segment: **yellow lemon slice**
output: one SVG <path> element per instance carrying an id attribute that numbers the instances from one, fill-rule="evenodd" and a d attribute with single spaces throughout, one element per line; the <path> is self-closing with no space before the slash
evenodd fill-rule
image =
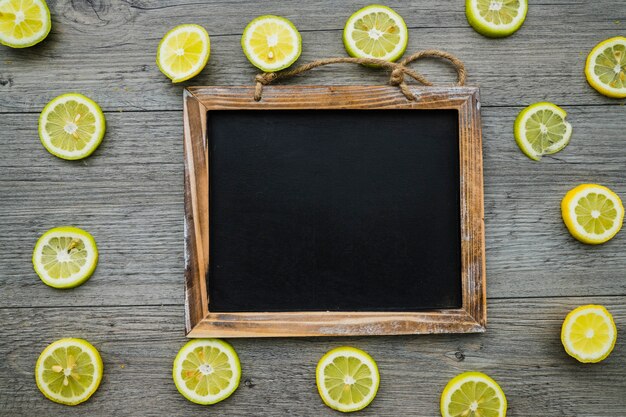
<path id="1" fill-rule="evenodd" d="M 479 33 L 488 37 L 505 37 L 510 35 L 517 31 L 522 25 L 526 17 L 528 6 L 527 0 L 466 0 L 466 16 L 471 26 Z"/>
<path id="2" fill-rule="evenodd" d="M 190 341 L 181 348 L 174 361 L 173 368 L 173 380 L 179 392 L 186 398 L 195 403 L 205 405 L 217 403 L 229 397 L 238 387 L 241 375 L 241 369 L 239 359 L 234 349 L 227 343 L 218 339 L 196 339 Z"/>
<path id="3" fill-rule="evenodd" d="M 617 330 L 612 316 L 605 307 L 598 305 L 584 305 L 575 309 L 568 314 L 563 322 L 561 334 L 561 340 L 567 353 L 579 361 L 585 363 L 594 363 L 602 361 L 609 356 L 615 345 L 617 337 Z"/>
<path id="4" fill-rule="evenodd" d="M 374 4 L 363 8 L 352 14 L 346 23 L 343 33 L 344 46 L 349 54 L 354 57 L 383 59 L 389 61 L 394 61 L 401 57 L 405 51 L 408 43 L 408 31 L 405 23 L 401 16 L 389 7 Z"/>
<path id="5" fill-rule="evenodd" d="M 448 382 L 442 393 L 440 403 L 440 409 L 442 417 L 505 417 L 507 409 L 507 402 L 505 394 L 499 385 L 491 377 L 479 372 L 465 372 L 455 377 Z"/>
<path id="6" fill-rule="evenodd" d="M 103 364 L 99 353 L 91 344 L 84 340 L 73 338 L 65 338 L 54 342 L 44 349 L 36 362 L 35 371 L 36 384 L 42 393 L 49 399 L 55 402 L 67 405 L 76 405 L 89 399 L 99 386 L 103 373 Z"/>
<path id="7" fill-rule="evenodd" d="M 199 74 L 206 65 L 210 55 L 210 39 L 206 30 L 201 26 L 194 24 L 184 24 L 176 27 L 167 32 L 159 43 L 157 53 L 156 63 L 161 72 L 171 79 L 173 83 L 181 82 L 189 79 Z"/>
<path id="8" fill-rule="evenodd" d="M 380 378 L 376 362 L 364 351 L 351 347 L 339 347 L 328 352 L 320 360 L 316 369 L 316 382 L 319 393 L 324 403 L 331 408 L 343 412 L 351 412 L 360 410 L 368 406 L 375 397 L 379 386 Z"/>
<path id="9" fill-rule="evenodd" d="M 529 106 L 522 110 L 517 117 L 514 126 L 514 134 L 516 142 L 525 155 L 534 160 L 539 161 L 543 155 L 557 153 L 568 145 L 572 134 L 572 128 L 571 124 L 565 121 L 566 113 L 563 109 L 552 103 L 544 102 L 540 102 Z"/>
<path id="10" fill-rule="evenodd" d="M 106 125 L 104 114 L 98 104 L 84 95 L 73 93 L 67 93 L 59 96 L 50 101 L 43 110 L 39 119 L 39 136 L 44 147 L 52 154 L 60 158 L 70 160 L 82 159 L 92 154 L 101 143 L 105 133 Z"/>
<path id="11" fill-rule="evenodd" d="M 0 0 L 0 43 L 7 46 L 15 48 L 24 48 L 37 44 L 47 37 L 51 28 L 51 20 L 49 10 L 45 1 L 41 0 Z"/>
<path id="12" fill-rule="evenodd" d="M 84 230 L 74 227 L 58 227 L 49 230 L 39 238 L 33 251 L 32 262 L 36 272 L 44 283 L 55 288 L 72 288 L 82 284 L 89 279 L 96 267 L 98 259 L 98 252 L 95 241 L 91 235 Z"/>
<path id="13" fill-rule="evenodd" d="M 273 72 L 281 70 L 290 66 L 297 60 L 301 53 L 301 37 L 298 31 L 291 21 L 283 17 L 270 15 L 265 15 L 256 18 L 249 23 L 244 30 L 241 40 L 241 45 L 244 53 L 248 60 L 255 66 L 265 72 Z"/>
<path id="14" fill-rule="evenodd" d="M 565 224 L 572 235 L 581 242 L 589 244 L 600 244 L 606 242 L 615 236 L 621 228 L 624 216 L 624 208 L 620 198 L 608 188 L 597 184 L 582 184 L 567 192 L 561 203 L 562 216 Z"/>
<path id="15" fill-rule="evenodd" d="M 615 98 L 626 98 L 626 37 L 618 36 L 606 40 L 595 46 L 589 54 L 586 61 L 585 72 L 586 78 L 589 84 L 600 93 L 607 96 Z"/>

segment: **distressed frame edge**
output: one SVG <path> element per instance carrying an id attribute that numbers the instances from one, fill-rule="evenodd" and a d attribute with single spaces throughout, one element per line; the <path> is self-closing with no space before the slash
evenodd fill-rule
<path id="1" fill-rule="evenodd" d="M 486 330 L 487 317 L 483 163 L 482 133 L 479 87 L 410 87 L 418 98 L 418 102 L 408 102 L 397 88 L 384 86 L 268 86 L 262 102 L 252 100 L 254 88 L 247 86 L 226 86 L 221 87 L 189 87 L 184 90 L 185 161 L 185 310 L 186 336 L 190 338 L 203 337 L 271 337 L 340 336 L 463 333 L 480 333 Z M 454 109 L 459 112 L 459 152 L 461 176 L 460 202 L 471 200 L 477 206 L 464 215 L 460 206 L 462 234 L 469 224 L 472 236 L 466 245 L 462 235 L 462 259 L 472 247 L 476 250 L 467 263 L 463 260 L 462 268 L 463 304 L 459 309 L 425 311 L 412 313 L 356 312 L 211 313 L 208 308 L 208 294 L 206 290 L 206 273 L 208 266 L 208 223 L 205 229 L 205 267 L 198 266 L 196 277 L 188 266 L 190 258 L 194 256 L 189 226 L 197 226 L 188 208 L 188 188 L 191 184 L 187 151 L 193 144 L 192 140 L 200 131 L 203 150 L 207 152 L 206 112 L 213 110 L 244 109 L 315 108 L 327 109 L 381 109 L 390 108 L 427 109 L 431 108 Z M 389 104 L 376 98 L 365 107 L 356 103 L 335 103 L 342 95 L 374 91 L 392 96 L 393 100 Z M 304 92 L 322 91 L 335 97 L 322 106 L 309 100 L 297 102 L 295 106 L 286 106 L 293 103 L 288 93 L 297 91 Z M 200 117 L 201 125 L 194 128 L 189 118 L 198 110 L 204 117 Z M 225 101 L 214 102 L 211 92 L 228 92 Z M 462 159 L 466 150 L 474 150 L 468 163 Z M 208 161 L 206 157 L 206 178 L 208 187 Z M 233 104 L 228 99 L 243 100 Z M 197 305 L 198 299 L 204 300 L 201 306 Z M 469 173 L 469 183 L 463 173 Z M 392 329 L 382 328 L 391 324 Z M 201 310 L 202 318 L 196 313 Z M 329 323 L 339 325 L 333 328 Z M 194 240 L 202 242 L 202 238 Z"/>

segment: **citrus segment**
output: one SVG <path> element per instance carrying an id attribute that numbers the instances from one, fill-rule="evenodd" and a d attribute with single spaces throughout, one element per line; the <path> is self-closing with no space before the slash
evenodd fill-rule
<path id="1" fill-rule="evenodd" d="M 568 192 L 563 199 L 561 204 L 562 216 L 565 224 L 572 235 L 583 243 L 592 244 L 601 244 L 613 238 L 621 228 L 624 215 L 624 208 L 620 198 L 608 188 L 597 184 L 581 184 Z"/>
<path id="2" fill-rule="evenodd" d="M 103 373 L 103 364 L 99 353 L 91 344 L 84 340 L 72 338 L 65 338 L 54 342 L 44 349 L 37 361 L 35 369 L 36 384 L 40 390 L 46 397 L 55 402 L 67 405 L 74 405 L 84 402 L 98 389 Z"/>
<path id="3" fill-rule="evenodd" d="M 15 48 L 24 48 L 37 44 L 46 38 L 51 28 L 51 20 L 49 10 L 45 1 L 41 0 L 0 0 L 0 43 Z"/>
<path id="4" fill-rule="evenodd" d="M 572 127 L 570 123 L 565 121 L 566 113 L 563 109 L 551 103 L 545 102 L 540 102 L 529 106 L 522 110 L 517 117 L 514 126 L 514 134 L 516 142 L 525 155 L 534 160 L 540 160 L 543 155 L 556 153 L 566 147 L 571 138 L 572 131 Z"/>
<path id="5" fill-rule="evenodd" d="M 479 33 L 485 36 L 492 37 L 505 37 L 510 35 L 517 31 L 522 25 L 526 17 L 528 6 L 527 0 L 466 0 L 466 16 L 471 26 Z"/>
<path id="6" fill-rule="evenodd" d="M 588 83 L 599 92 L 604 95 L 615 98 L 626 98 L 626 37 L 617 36 L 604 41 L 595 46 L 589 54 L 586 61 L 585 73 Z"/>
<path id="7" fill-rule="evenodd" d="M 200 73 L 208 61 L 210 54 L 210 39 L 208 34 L 204 28 L 195 24 L 183 24 L 172 29 L 164 35 L 158 46 L 156 62 L 158 67 L 164 75 L 171 79 L 173 83 L 181 82 L 189 79 Z"/>
<path id="8" fill-rule="evenodd" d="M 504 393 L 498 384 L 491 377 L 479 372 L 465 372 L 457 376 L 448 382 L 442 393 L 440 403 L 440 409 L 442 417 L 506 417 L 507 401 Z"/>
<path id="9" fill-rule="evenodd" d="M 395 61 L 405 52 L 408 41 L 408 32 L 407 27 L 402 17 L 391 8 L 380 5 L 370 5 L 359 10 L 349 17 L 344 28 L 343 35 L 344 46 L 349 54 L 354 57 L 383 59 L 389 61 Z"/>
<path id="10" fill-rule="evenodd" d="M 586 305 L 577 308 L 570 312 L 566 317 L 562 325 L 561 338 L 564 348 L 569 355 L 581 362 L 588 363 L 600 362 L 609 356 L 615 345 L 617 337 L 617 330 L 612 316 L 605 307 L 598 305 Z"/>
<path id="11" fill-rule="evenodd" d="M 190 341 L 181 348 L 174 361 L 173 368 L 173 380 L 179 392 L 186 398 L 192 402 L 205 405 L 217 403 L 229 397 L 238 387 L 241 375 L 241 371 L 239 359 L 233 348 L 227 343 L 218 339 L 196 339 Z"/>
<path id="12" fill-rule="evenodd" d="M 325 354 L 320 360 L 316 369 L 316 381 L 319 393 L 324 403 L 331 408 L 343 412 L 351 412 L 361 410 L 370 404 L 376 396 L 380 379 L 376 362 L 364 351 L 350 347 L 339 347 Z"/>
<path id="13" fill-rule="evenodd" d="M 249 23 L 244 30 L 241 40 L 241 46 L 248 60 L 255 66 L 265 72 L 274 72 L 288 67 L 296 61 L 301 53 L 301 37 L 298 31 L 291 21 L 283 17 L 270 15 L 264 15 L 256 18 Z"/>

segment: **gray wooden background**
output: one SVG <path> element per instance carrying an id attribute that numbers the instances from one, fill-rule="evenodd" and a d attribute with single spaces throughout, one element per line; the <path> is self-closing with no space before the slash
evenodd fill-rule
<path id="1" fill-rule="evenodd" d="M 406 19 L 410 38 L 407 52 L 436 47 L 457 54 L 467 65 L 470 83 L 482 87 L 488 292 L 488 331 L 483 335 L 318 339 L 232 340 L 243 364 L 242 386 L 228 400 L 209 408 L 192 404 L 177 393 L 171 378 L 172 359 L 185 341 L 183 330 L 183 174 L 181 85 L 171 85 L 155 66 L 156 45 L 167 30 L 181 23 L 198 23 L 207 28 L 212 40 L 211 59 L 203 72 L 185 85 L 249 85 L 256 72 L 241 53 L 240 36 L 245 24 L 258 15 L 272 13 L 290 18 L 302 32 L 303 50 L 300 62 L 345 54 L 341 39 L 343 25 L 350 14 L 368 3 L 361 1 L 246 1 L 50 0 L 53 28 L 42 44 L 22 51 L 0 47 L 0 416 L 175 416 L 207 414 L 218 416 L 328 416 L 337 414 L 323 405 L 316 391 L 314 371 L 318 359 L 331 348 L 347 343 L 368 351 L 378 362 L 382 379 L 377 399 L 361 416 L 438 416 L 439 395 L 447 380 L 465 370 L 482 370 L 497 379 L 507 394 L 510 417 L 624 417 L 626 408 L 626 231 L 599 248 L 581 245 L 570 236 L 561 222 L 559 203 L 566 191 L 582 182 L 604 183 L 626 199 L 626 101 L 605 98 L 587 86 L 583 73 L 585 55 L 601 40 L 626 33 L 626 0 L 532 0 L 525 25 L 512 37 L 494 41 L 480 36 L 467 25 L 463 0 L 387 1 Z M 87 403 L 71 408 L 49 402 L 37 390 L 32 372 L 39 353 L 50 341 L 69 336 L 86 338 L 101 351 L 106 369 L 101 387 Z M 76 162 L 63 161 L 47 153 L 38 140 L 37 119 L 44 105 L 55 96 L 75 90 L 98 101 L 107 115 L 108 130 L 102 145 L 89 159 Z M 95 275 L 80 288 L 63 291 L 47 288 L 31 269 L 31 251 L 38 236 L 49 228 L 68 223 L 91 231 L 98 243 L 101 258 Z M 600 365 L 581 365 L 566 355 L 560 343 L 560 325 L 568 310 L 585 303 L 602 303 L 613 313 L 620 334 L 613 354 Z M 514 119 L 523 106 L 543 99 L 564 106 L 574 127 L 572 142 L 564 151 L 535 164 L 518 151 L 512 133 Z M 388 76 L 371 69 L 334 65 L 286 82 L 298 84 L 381 84 Z M 451 82 L 454 72 L 443 64 L 428 61 L 416 67 L 436 82 Z"/>

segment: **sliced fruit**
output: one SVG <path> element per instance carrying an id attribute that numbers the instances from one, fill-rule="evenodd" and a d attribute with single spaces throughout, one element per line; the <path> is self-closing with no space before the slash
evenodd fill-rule
<path id="1" fill-rule="evenodd" d="M 466 16 L 471 26 L 479 33 L 488 37 L 504 37 L 509 36 L 518 30 L 522 25 L 526 17 L 528 6 L 527 0 L 466 0 Z"/>
<path id="2" fill-rule="evenodd" d="M 186 398 L 195 403 L 205 405 L 217 403 L 229 397 L 238 387 L 241 375 L 241 369 L 239 359 L 234 349 L 227 343 L 218 339 L 196 339 L 190 341 L 181 348 L 174 361 L 173 368 L 173 380 L 179 392 Z"/>
<path id="3" fill-rule="evenodd" d="M 94 152 L 101 143 L 105 133 L 106 125 L 104 114 L 98 104 L 84 95 L 75 93 L 67 93 L 59 96 L 50 101 L 43 110 L 39 119 L 39 136 L 44 147 L 52 154 L 62 159 L 73 160 L 85 158 Z"/>
<path id="4" fill-rule="evenodd" d="M 608 188 L 597 184 L 582 184 L 567 192 L 561 203 L 562 216 L 565 224 L 572 235 L 581 242 L 589 244 L 603 244 L 615 236 L 621 228 L 624 216 L 624 209 L 621 199 L 612 191 Z"/>
<path id="5" fill-rule="evenodd" d="M 45 1 L 41 0 L 0 0 L 0 43 L 7 46 L 15 48 L 24 48 L 37 44 L 47 37 L 51 28 L 51 20 L 49 10 Z"/>
<path id="6" fill-rule="evenodd" d="M 76 405 L 89 399 L 99 386 L 103 373 L 103 364 L 99 352 L 88 342 L 82 339 L 70 338 L 64 338 L 54 342 L 44 349 L 37 361 L 35 368 L 36 383 L 41 392 L 49 399 L 55 402 L 67 405 Z"/>
<path id="7" fill-rule="evenodd" d="M 608 357 L 615 345 L 617 337 L 617 329 L 612 316 L 605 307 L 598 305 L 584 305 L 575 309 L 568 314 L 563 322 L 561 334 L 561 340 L 567 353 L 579 361 L 585 363 L 596 363 L 601 361 Z"/>
<path id="8" fill-rule="evenodd" d="M 364 351 L 351 347 L 339 347 L 328 352 L 320 360 L 316 369 L 316 382 L 319 393 L 324 403 L 331 408 L 343 412 L 351 412 L 360 410 L 368 406 L 375 398 L 379 385 L 380 378 L 376 362 Z"/>
<path id="9" fill-rule="evenodd" d="M 364 58 L 375 58 L 390 61 L 395 61 L 402 56 L 406 49 L 408 42 L 408 30 L 403 18 L 391 8 L 375 4 L 363 8 L 352 14 L 346 23 L 343 33 L 344 46 L 350 56 Z"/>
<path id="10" fill-rule="evenodd" d="M 517 117 L 514 126 L 514 136 L 519 147 L 524 153 L 528 157 L 536 161 L 540 160 L 543 155 L 556 153 L 566 147 L 570 140 L 572 132 L 572 128 L 571 124 L 565 121 L 566 113 L 563 109 L 552 103 L 544 102 L 540 102 L 531 105 L 522 110 Z"/>
<path id="11" fill-rule="evenodd" d="M 301 37 L 297 29 L 293 23 L 284 17 L 269 15 L 264 15 L 256 18 L 249 23 L 244 30 L 241 40 L 241 45 L 244 53 L 248 60 L 255 66 L 265 72 L 273 72 L 281 70 L 290 66 L 298 59 L 301 53 Z"/>
<path id="12" fill-rule="evenodd" d="M 183 24 L 172 29 L 164 35 L 158 46 L 156 62 L 161 72 L 171 79 L 173 83 L 181 82 L 192 78 L 200 73 L 207 64 L 210 54 L 210 39 L 206 30 L 201 26 L 194 24 Z"/>
<path id="13" fill-rule="evenodd" d="M 91 276 L 96 267 L 98 259 L 98 252 L 95 241 L 89 233 L 76 227 L 58 227 L 49 230 L 38 239 L 33 252 L 32 260 L 35 271 L 44 283 L 55 288 L 72 288 L 82 284 Z"/>
<path id="14" fill-rule="evenodd" d="M 604 95 L 615 98 L 626 98 L 626 37 L 619 36 L 605 40 L 594 47 L 587 57 L 585 69 L 585 73 L 588 83 L 599 92 Z"/>
<path id="15" fill-rule="evenodd" d="M 507 401 L 504 393 L 500 386 L 490 377 L 480 372 L 466 372 L 456 376 L 450 380 L 444 389 L 441 396 L 440 407 L 442 417 L 505 417 L 507 409 Z"/>

